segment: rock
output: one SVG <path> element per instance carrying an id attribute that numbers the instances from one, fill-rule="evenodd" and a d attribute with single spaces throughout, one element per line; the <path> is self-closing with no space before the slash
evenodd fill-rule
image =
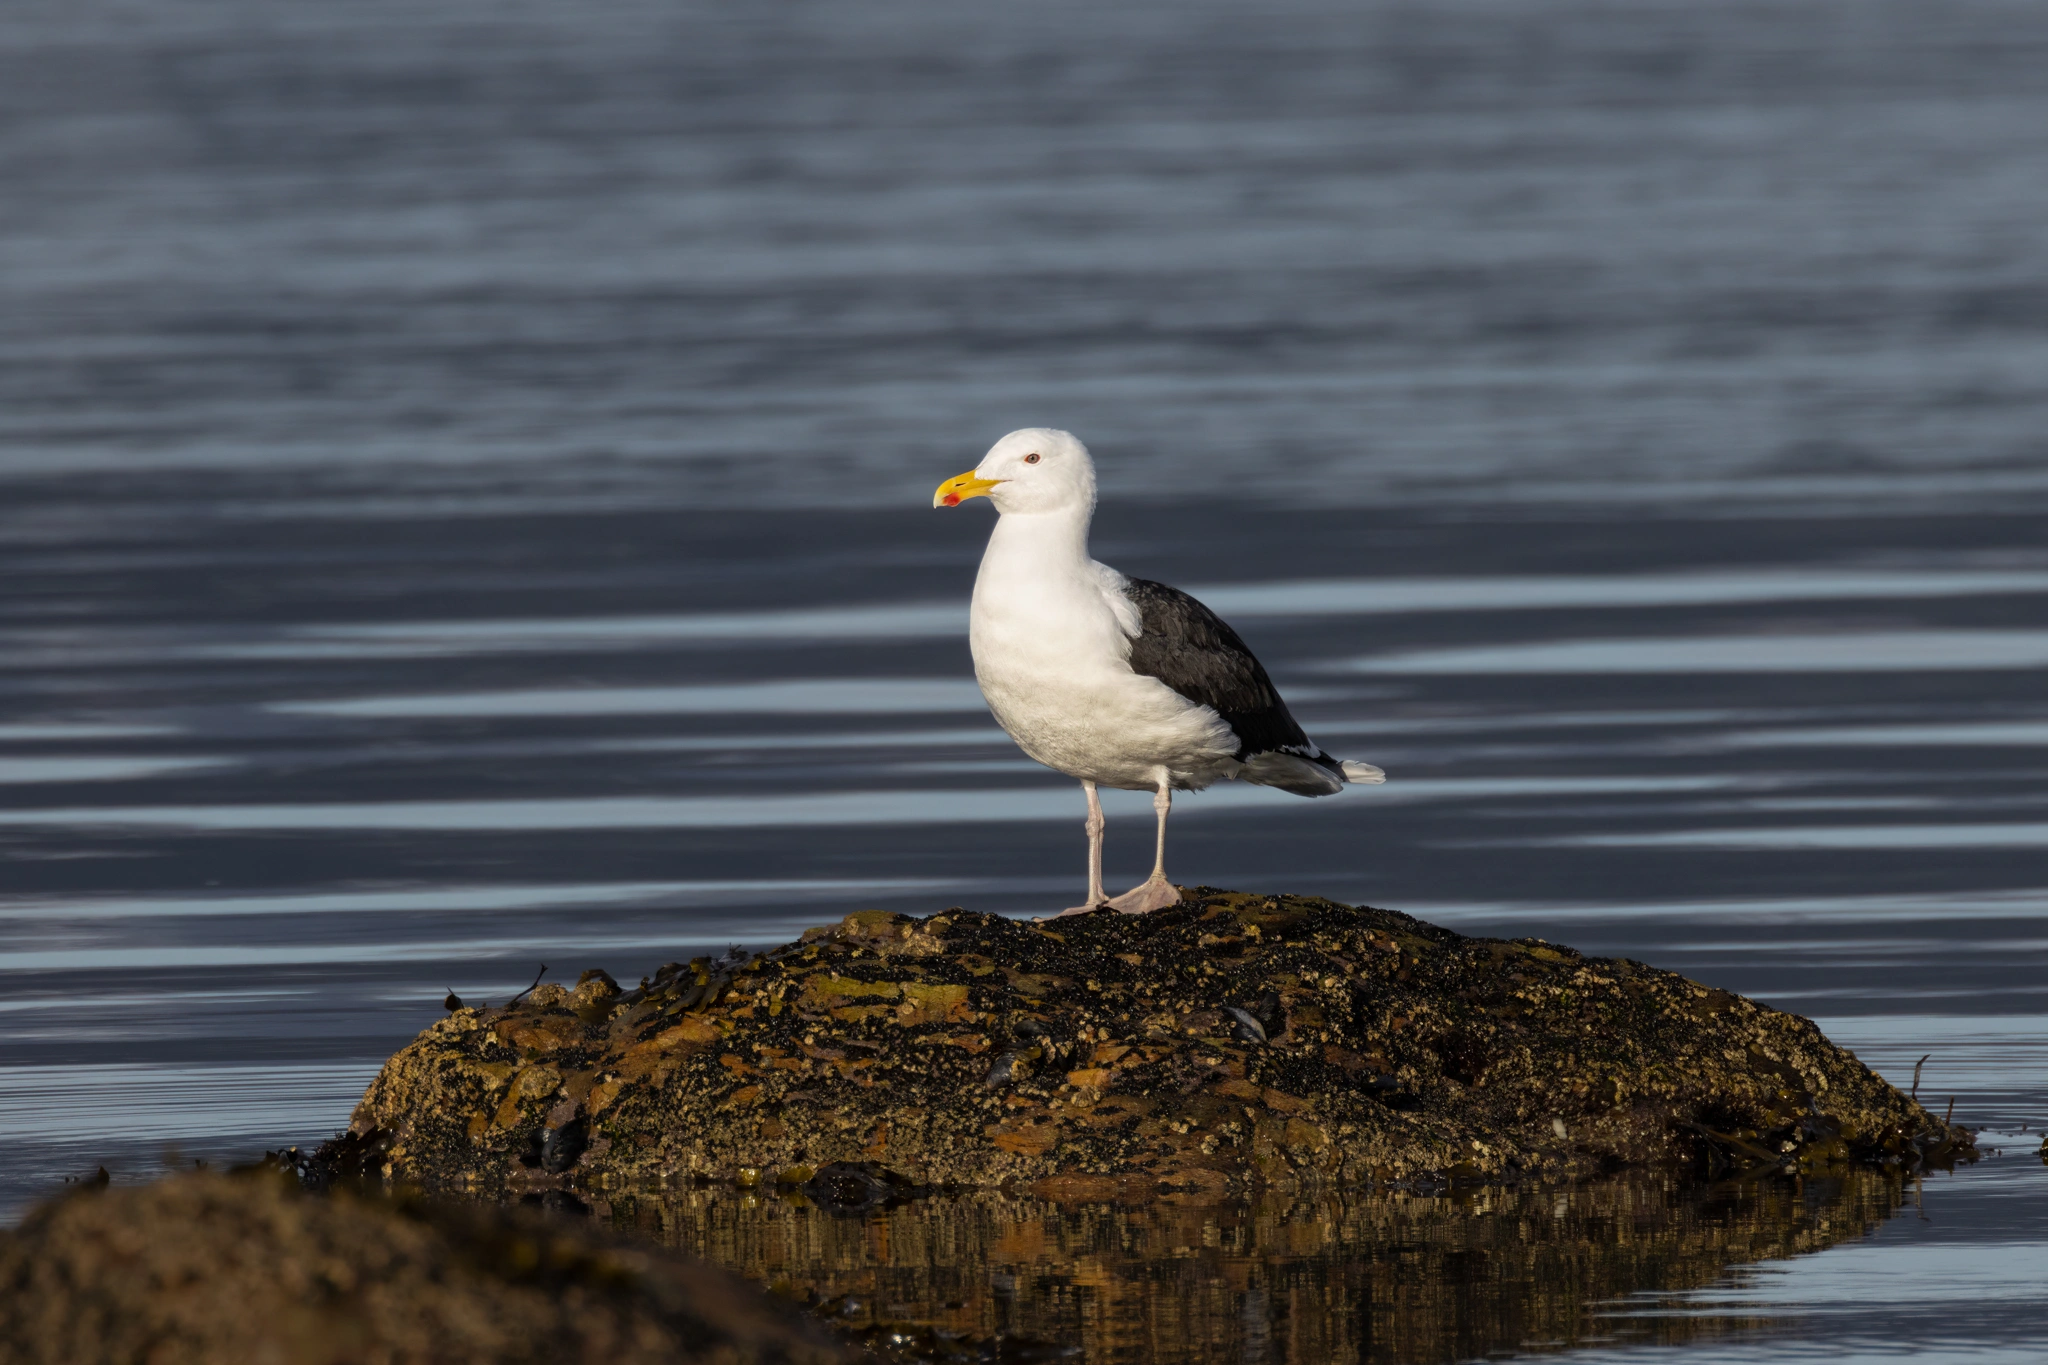
<path id="1" fill-rule="evenodd" d="M 1632 1166 L 1678 1166 L 1711 1174 L 1825 1170 L 1860 1161 L 1908 1167 L 1974 1156 L 1970 1134 L 1935 1117 L 1822 1036 L 1812 1022 L 1632 961 L 1592 958 L 1540 941 L 1469 938 L 1390 912 L 1295 896 L 1257 896 L 1199 888 L 1175 908 L 1136 918 L 1104 913 L 1034 923 L 956 910 L 922 919 L 869 910 L 762 956 L 671 964 L 631 993 L 533 998 L 515 1008 L 461 1011 L 429 1028 L 384 1067 L 353 1116 L 354 1141 L 377 1145 L 386 1175 L 432 1184 L 571 1182 L 598 1186 L 684 1178 L 801 1183 L 830 1163 L 875 1163 L 920 1186 L 1030 1186 L 1055 1196 L 1356 1185 L 1431 1178 L 1491 1180 L 1568 1177 Z M 582 1122 L 573 1164 L 556 1134 Z"/>
<path id="2" fill-rule="evenodd" d="M 375 1360 L 395 1365 L 500 1362 L 622 1364 L 680 1361 L 841 1365 L 853 1352 L 791 1322 L 788 1309 L 722 1271 L 652 1248 L 627 1245 L 590 1231 L 500 1209 L 305 1193 L 283 1174 L 177 1176 L 149 1186 L 78 1193 L 41 1206 L 14 1233 L 0 1233 L 0 1365 L 91 1365 L 148 1360 L 153 1365 L 331 1365 Z"/>

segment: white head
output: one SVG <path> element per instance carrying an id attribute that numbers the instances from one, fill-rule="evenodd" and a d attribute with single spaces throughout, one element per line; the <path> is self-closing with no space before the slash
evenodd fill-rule
<path id="1" fill-rule="evenodd" d="M 934 506 L 955 506 L 969 498 L 987 495 L 1002 513 L 1033 513 L 1077 511 L 1085 517 L 1093 510 L 1096 499 L 1095 471 L 1087 448 L 1071 433 L 1049 428 L 1025 428 L 1006 435 L 992 446 L 975 470 L 941 483 L 934 495 Z"/>

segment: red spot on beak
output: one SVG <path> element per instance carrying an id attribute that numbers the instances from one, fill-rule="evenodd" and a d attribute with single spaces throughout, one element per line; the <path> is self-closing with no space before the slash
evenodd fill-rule
<path id="1" fill-rule="evenodd" d="M 957 507 L 961 500 L 959 494 L 947 494 L 942 500 L 943 504 L 948 507 Z"/>

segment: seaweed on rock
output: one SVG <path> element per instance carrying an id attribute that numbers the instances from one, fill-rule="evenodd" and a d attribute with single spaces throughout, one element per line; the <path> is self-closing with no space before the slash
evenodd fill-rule
<path id="1" fill-rule="evenodd" d="M 1468 938 L 1400 914 L 1309 898 L 1193 889 L 1176 907 L 1137 918 L 1101 913 L 1036 923 L 954 909 L 925 919 L 867 910 L 768 953 L 669 965 L 631 992 L 593 970 L 572 990 L 544 984 L 514 1007 L 456 1010 L 389 1061 L 354 1114 L 354 1141 L 377 1140 L 387 1175 L 433 1184 L 614 1184 L 695 1179 L 802 1184 L 833 1163 L 861 1163 L 918 1186 L 1025 1186 L 1061 1198 L 1463 1179 L 1567 1178 L 1648 1165 L 1718 1174 L 1824 1170 L 1860 1162 L 1915 1168 L 1973 1156 L 1970 1132 L 1939 1119 L 1827 1040 L 1810 1021 L 1630 960 L 1589 958 L 1543 941 Z"/>

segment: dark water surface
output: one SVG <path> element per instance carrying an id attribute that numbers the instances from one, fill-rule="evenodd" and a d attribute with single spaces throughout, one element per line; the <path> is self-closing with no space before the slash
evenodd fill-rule
<path id="1" fill-rule="evenodd" d="M 1321 894 L 1647 960 L 1808 1015 L 1895 1081 L 1912 1077 L 2006 1154 L 1917 1190 L 1738 1194 L 1747 1243 L 1683 1237 L 1683 1275 L 1612 1274 L 1564 1320 L 1467 1312 L 1415 1360 L 1570 1342 L 1581 1357 L 2037 1359 L 2048 1232 L 2048 741 L 2048 18 L 2036 5 L 1884 3 L 1071 7 L 267 4 L 12 4 L 0 24 L 0 1209 L 104 1160 L 124 1175 L 324 1136 L 448 988 L 487 999 L 595 964 L 623 978 L 728 943 L 768 944 L 853 908 L 1047 910 L 1081 884 L 1080 796 L 995 731 L 971 682 L 963 621 L 987 510 L 927 511 L 928 491 L 1013 425 L 1071 426 L 1104 465 L 1099 557 L 1194 590 L 1239 625 L 1325 746 L 1387 767 L 1390 783 L 1319 802 L 1229 786 L 1177 802 L 1169 870 L 1181 881 Z M 1410 1210 L 1438 1232 L 1386 1233 L 1380 1205 L 1196 1215 L 982 1210 L 967 1221 L 1038 1238 L 989 1274 L 1067 1275 L 1079 1236 L 1121 1238 L 1123 1275 L 1214 1227 L 1269 1275 L 1204 1262 L 1200 1332 L 1130 1341 L 1072 1328 L 1102 1360 L 1348 1352 L 1357 1327 L 1278 1328 L 1276 1275 L 1358 1308 L 1403 1239 L 1505 1238 L 1466 1204 Z M 1149 801 L 1111 795 L 1110 880 L 1135 882 L 1149 859 Z M 1324 1250 L 1265 1254 L 1267 1229 L 1325 1227 Z M 1520 1235 L 1519 1283 L 1557 1285 L 1539 1237 Z M 1048 1289 L 1034 1331 L 1084 1309 Z"/>

